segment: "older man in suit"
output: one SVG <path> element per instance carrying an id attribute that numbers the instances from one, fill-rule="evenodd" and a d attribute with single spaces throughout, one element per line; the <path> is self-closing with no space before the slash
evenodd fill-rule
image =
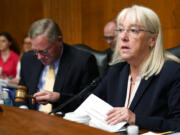
<path id="1" fill-rule="evenodd" d="M 78 93 L 95 78 L 98 74 L 98 70 L 96 64 L 95 58 L 91 55 L 85 52 L 83 52 L 63 43 L 62 32 L 58 26 L 53 20 L 49 19 L 42 19 L 33 23 L 29 31 L 29 37 L 31 38 L 32 46 L 33 51 L 24 54 L 21 61 L 21 76 L 20 85 L 25 85 L 29 94 L 34 96 L 35 100 L 27 99 L 26 104 L 30 109 L 34 109 L 45 112 L 49 113 L 52 109 L 65 102 L 69 99 L 74 95 Z M 80 99 L 77 100 L 63 108 L 61 111 L 66 112 L 72 111 L 80 104 Z M 50 85 L 50 87 L 46 86 Z"/>

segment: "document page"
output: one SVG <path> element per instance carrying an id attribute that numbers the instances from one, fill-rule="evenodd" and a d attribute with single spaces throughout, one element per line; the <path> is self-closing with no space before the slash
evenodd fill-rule
<path id="1" fill-rule="evenodd" d="M 128 122 L 121 122 L 115 125 L 108 125 L 106 121 L 105 120 L 107 117 L 107 112 L 113 108 L 113 107 L 98 97 L 93 94 L 92 94 L 75 110 L 75 114 L 76 113 L 84 115 L 88 115 L 91 119 L 89 123 L 89 125 L 94 127 L 98 128 L 111 132 L 117 132 L 125 129 L 122 127 Z"/>

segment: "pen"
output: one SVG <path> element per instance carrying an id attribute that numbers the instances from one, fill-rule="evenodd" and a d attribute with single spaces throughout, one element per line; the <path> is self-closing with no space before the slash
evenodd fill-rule
<path id="1" fill-rule="evenodd" d="M 165 132 L 159 134 L 164 135 L 165 135 L 173 133 L 173 131 L 169 131 Z"/>

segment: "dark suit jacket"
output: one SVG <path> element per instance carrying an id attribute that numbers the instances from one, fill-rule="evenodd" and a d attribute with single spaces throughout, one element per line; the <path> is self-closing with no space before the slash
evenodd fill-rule
<path id="1" fill-rule="evenodd" d="M 87 85 L 97 76 L 98 76 L 98 71 L 95 58 L 91 55 L 85 52 L 83 52 L 73 47 L 72 47 L 65 44 L 63 46 L 63 53 L 59 64 L 60 64 L 56 77 L 55 83 L 54 86 L 54 91 L 60 93 L 60 100 L 53 104 L 53 108 L 55 108 L 60 104 L 64 102 L 70 98 L 74 95 L 78 93 Z M 32 51 L 31 52 L 25 53 L 21 60 L 21 76 L 20 85 L 25 85 L 27 88 L 28 94 L 32 95 L 37 92 L 38 88 L 37 87 L 39 80 L 40 76 L 44 66 L 43 65 L 37 58 Z M 63 108 L 61 111 L 66 112 L 72 111 L 80 104 L 80 100 L 77 100 Z M 37 109 L 37 105 L 32 105 L 31 100 L 32 99 L 27 99 L 26 102 L 30 109 Z"/>
<path id="2" fill-rule="evenodd" d="M 180 131 L 180 64 L 172 61 L 166 61 L 160 73 L 159 74 L 148 79 L 149 80 L 142 79 L 138 89 L 132 102 L 129 109 L 136 114 L 136 123 L 141 129 L 145 129 L 158 131 L 162 131 L 173 130 Z M 126 95 L 127 88 L 128 78 L 130 67 L 126 62 L 122 62 L 124 63 L 119 63 L 113 66 L 109 69 L 108 73 L 101 83 L 94 91 L 94 93 L 104 100 L 110 104 L 115 107 L 123 107 L 125 103 Z"/>
<path id="3" fill-rule="evenodd" d="M 107 53 L 108 64 L 110 62 L 112 58 L 113 52 L 111 49 L 112 48 L 109 48 L 104 51 Z"/>

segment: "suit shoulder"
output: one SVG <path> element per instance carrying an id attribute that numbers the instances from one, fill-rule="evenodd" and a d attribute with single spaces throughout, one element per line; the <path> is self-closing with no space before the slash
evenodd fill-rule
<path id="1" fill-rule="evenodd" d="M 120 62 L 112 65 L 110 65 L 110 69 L 114 69 L 112 70 L 118 69 L 118 70 L 122 68 L 127 65 L 129 65 L 125 62 Z"/>
<path id="2" fill-rule="evenodd" d="M 165 73 L 166 75 L 173 76 L 180 76 L 180 63 L 176 63 L 178 62 L 168 60 L 168 61 L 165 62 L 163 67 L 161 73 Z"/>
<path id="3" fill-rule="evenodd" d="M 180 63 L 178 63 L 174 61 L 169 60 L 164 63 L 164 67 L 162 67 L 166 70 L 171 70 L 169 71 L 174 70 L 180 70 Z"/>
<path id="4" fill-rule="evenodd" d="M 72 58 L 77 58 L 84 59 L 94 56 L 92 54 L 85 51 L 81 50 L 69 45 L 65 44 L 64 47 L 64 53 L 66 53 L 72 56 Z"/>
<path id="5" fill-rule="evenodd" d="M 26 61 L 29 62 L 27 61 L 37 60 L 37 57 L 35 56 L 33 51 L 30 51 L 26 52 L 22 55 L 21 60 L 22 61 Z"/>
<path id="6" fill-rule="evenodd" d="M 129 64 L 125 62 L 121 62 L 117 63 L 113 65 L 109 66 L 108 70 L 108 74 L 118 76 L 116 75 L 120 75 L 119 74 L 122 70 L 127 68 L 128 69 L 129 68 Z"/>

